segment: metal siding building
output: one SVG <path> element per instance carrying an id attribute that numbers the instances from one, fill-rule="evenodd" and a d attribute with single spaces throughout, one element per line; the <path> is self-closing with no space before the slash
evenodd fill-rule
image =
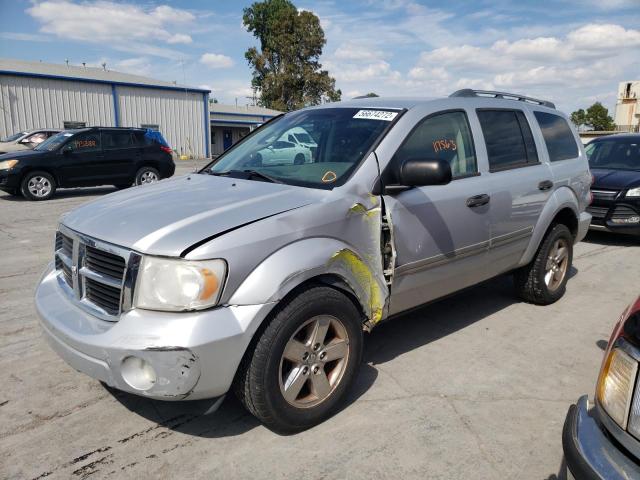
<path id="1" fill-rule="evenodd" d="M 112 126 L 135 127 L 156 125 L 172 147 L 177 153 L 200 157 L 209 156 L 209 133 L 208 90 L 181 86 L 144 77 L 95 68 L 60 65 L 0 59 L 0 137 L 5 137 L 17 131 L 33 128 L 65 128 L 65 122 L 79 122 L 89 126 Z"/>
<path id="2" fill-rule="evenodd" d="M 211 152 L 214 157 L 222 153 L 250 132 L 254 128 L 281 114 L 283 112 L 256 106 L 241 106 L 227 105 L 216 103 L 210 103 L 211 145 Z"/>

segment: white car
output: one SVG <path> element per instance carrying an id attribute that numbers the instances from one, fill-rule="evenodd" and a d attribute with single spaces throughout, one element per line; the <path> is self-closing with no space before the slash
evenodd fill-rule
<path id="1" fill-rule="evenodd" d="M 308 132 L 304 128 L 300 127 L 296 127 L 287 131 L 280 139 L 281 140 L 290 142 L 300 146 L 308 148 L 312 150 L 317 148 L 317 144 Z"/>
<path id="2" fill-rule="evenodd" d="M 312 161 L 312 157 L 310 148 L 289 141 L 278 140 L 267 147 L 258 151 L 256 157 L 258 163 L 262 165 L 289 164 L 301 165 Z"/>
<path id="3" fill-rule="evenodd" d="M 59 133 L 61 130 L 51 129 L 34 129 L 25 131 L 18 132 L 0 141 L 0 154 L 34 149 L 39 144 L 46 140 L 53 135 Z"/>

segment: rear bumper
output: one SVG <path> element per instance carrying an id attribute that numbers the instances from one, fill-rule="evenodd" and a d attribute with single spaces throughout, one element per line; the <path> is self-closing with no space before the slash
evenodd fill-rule
<path id="1" fill-rule="evenodd" d="M 119 321 L 111 322 L 98 319 L 80 308 L 61 290 L 56 273 L 50 264 L 36 290 L 35 303 L 45 338 L 56 353 L 75 369 L 120 390 L 151 398 L 163 400 L 201 399 L 221 396 L 229 390 L 241 359 L 257 327 L 272 308 L 272 304 L 221 307 L 203 311 L 170 313 L 134 309 L 121 315 Z M 152 367 L 156 380 L 148 382 L 147 371 L 140 368 L 141 360 Z"/>
<path id="2" fill-rule="evenodd" d="M 566 417 L 562 435 L 562 442 L 565 459 L 569 472 L 568 477 L 583 480 L 624 480 L 640 478 L 640 467 L 635 459 L 631 458 L 614 443 L 609 438 L 595 418 L 594 410 L 589 410 L 587 396 L 585 395 L 578 400 L 577 404 L 571 406 Z"/>

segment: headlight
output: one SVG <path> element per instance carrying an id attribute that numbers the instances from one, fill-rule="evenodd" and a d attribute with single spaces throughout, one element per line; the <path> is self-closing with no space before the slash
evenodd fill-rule
<path id="1" fill-rule="evenodd" d="M 140 266 L 137 280 L 134 303 L 135 307 L 152 310 L 173 311 L 197 310 L 210 307 L 216 304 L 221 293 L 226 274 L 226 262 L 220 259 L 200 261 L 144 256 Z"/>
<path id="2" fill-rule="evenodd" d="M 4 161 L 0 162 L 0 170 L 6 170 L 12 168 L 20 162 L 16 159 L 11 159 Z"/>
<path id="3" fill-rule="evenodd" d="M 637 362 L 621 350 L 615 347 L 611 352 L 605 363 L 604 367 L 599 378 L 597 391 L 598 399 L 602 407 L 621 428 L 626 429 L 629 410 L 638 366 Z"/>
<path id="4" fill-rule="evenodd" d="M 631 189 L 626 193 L 626 197 L 640 197 L 640 187 L 636 187 L 636 188 Z"/>

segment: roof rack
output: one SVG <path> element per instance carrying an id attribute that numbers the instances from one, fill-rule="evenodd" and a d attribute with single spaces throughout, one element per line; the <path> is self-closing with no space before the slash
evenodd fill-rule
<path id="1" fill-rule="evenodd" d="M 491 97 L 496 98 L 511 99 L 536 104 L 555 109 L 556 108 L 554 103 L 548 101 L 511 93 L 485 90 L 461 89 L 451 94 L 450 97 Z"/>

